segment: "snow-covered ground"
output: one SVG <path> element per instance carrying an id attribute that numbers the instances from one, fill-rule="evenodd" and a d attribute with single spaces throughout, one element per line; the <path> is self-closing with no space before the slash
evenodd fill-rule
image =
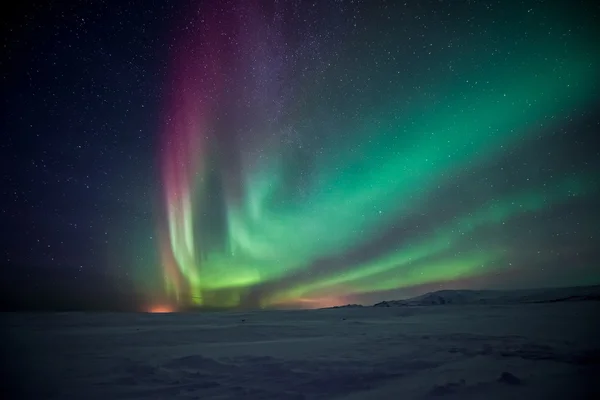
<path id="1" fill-rule="evenodd" d="M 344 308 L 306 311 L 269 311 L 246 313 L 124 314 L 63 313 L 59 314 L 2 314 L 2 386 L 16 399 L 314 399 L 563 399 L 600 398 L 600 347 L 599 300 L 535 304 Z"/>

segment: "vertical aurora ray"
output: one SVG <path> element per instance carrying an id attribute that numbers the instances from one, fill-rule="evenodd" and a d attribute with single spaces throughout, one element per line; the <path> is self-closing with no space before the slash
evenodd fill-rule
<path id="1" fill-rule="evenodd" d="M 173 52 L 161 149 L 165 212 L 162 253 L 166 289 L 178 303 L 208 306 L 265 306 L 294 303 L 321 304 L 366 293 L 480 275 L 501 269 L 507 256 L 516 257 L 523 250 L 479 234 L 487 230 L 511 230 L 511 221 L 532 214 L 541 216 L 562 205 L 597 195 L 598 189 L 593 172 L 579 169 L 563 180 L 541 175 L 529 187 L 479 194 L 477 201 L 455 194 L 455 208 L 468 200 L 469 207 L 448 212 L 429 229 L 421 228 L 428 215 L 446 208 L 445 199 L 434 200 L 441 190 L 471 171 L 483 170 L 557 129 L 576 111 L 594 102 L 599 82 L 599 57 L 592 42 L 584 35 L 563 36 L 574 28 L 574 21 L 560 21 L 550 37 L 534 23 L 524 38 L 507 25 L 487 32 L 484 39 L 494 43 L 494 53 L 489 55 L 487 45 L 470 37 L 472 49 L 452 60 L 459 74 L 440 72 L 446 56 L 431 61 L 430 74 L 407 61 L 397 60 L 394 68 L 406 70 L 405 74 L 359 69 L 363 59 L 357 58 L 354 80 L 349 78 L 347 66 L 328 55 L 351 53 L 337 31 L 322 35 L 318 46 L 309 30 L 293 40 L 286 37 L 287 7 L 277 2 L 269 9 L 250 1 L 224 11 L 217 7 L 196 12 Z M 367 93 L 385 93 L 375 99 L 360 98 L 359 85 L 369 85 Z M 431 95 L 414 98 L 405 87 L 412 84 Z M 558 21 L 555 11 L 546 11 L 549 21 Z M 415 232 L 407 232 L 413 219 L 417 221 Z M 346 79 L 355 82 L 355 87 L 339 83 Z M 481 60 L 477 66 L 468 60 Z M 491 181 L 504 179 L 498 174 Z M 427 201 L 431 208 L 421 209 Z"/>
<path id="2" fill-rule="evenodd" d="M 168 234 L 164 235 L 162 250 L 166 286 L 176 295 L 178 302 L 202 304 L 201 277 L 202 248 L 197 241 L 196 228 L 197 203 L 203 194 L 206 165 L 206 141 L 209 134 L 208 116 L 211 112 L 211 102 L 206 93 L 219 91 L 218 58 L 214 56 L 214 52 L 207 51 L 197 58 L 190 56 L 190 50 L 198 46 L 192 35 L 184 36 L 173 52 L 175 60 L 172 67 L 170 83 L 172 86 L 168 92 L 167 108 L 161 149 L 162 153 L 162 176 L 166 209 L 166 230 Z M 194 75 L 201 69 L 205 78 L 197 80 Z M 186 294 L 186 298 L 182 298 L 182 293 Z"/>

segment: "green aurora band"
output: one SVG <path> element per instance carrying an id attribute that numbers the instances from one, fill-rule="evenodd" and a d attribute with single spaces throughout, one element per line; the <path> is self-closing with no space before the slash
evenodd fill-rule
<path id="1" fill-rule="evenodd" d="M 161 228 L 165 289 L 180 305 L 219 307 L 298 305 L 323 306 L 351 299 L 361 294 L 474 277 L 507 268 L 507 259 L 519 249 L 479 234 L 483 231 L 500 231 L 520 217 L 542 213 L 598 191 L 591 171 L 580 171 L 565 178 L 542 177 L 535 185 L 485 197 L 481 194 L 468 210 L 458 210 L 433 226 L 389 242 L 375 254 L 351 259 L 346 255 L 406 223 L 415 216 L 429 213 L 422 206 L 441 189 L 471 172 L 492 165 L 507 153 L 532 143 L 563 124 L 570 114 L 594 100 L 597 93 L 600 65 L 593 41 L 574 34 L 565 39 L 561 32 L 570 31 L 569 20 L 556 25 L 554 36 L 531 28 L 526 37 L 517 37 L 508 24 L 474 42 L 470 53 L 457 59 L 453 68 L 459 72 L 451 76 L 438 71 L 445 61 L 433 61 L 431 73 L 415 77 L 415 89 L 406 89 L 383 72 L 373 73 L 386 96 L 354 106 L 341 101 L 344 111 L 324 101 L 327 85 L 308 84 L 320 80 L 327 82 L 342 74 L 343 64 L 333 62 L 320 77 L 306 78 L 305 96 L 289 96 L 284 106 L 292 117 L 268 124 L 260 120 L 267 112 L 253 116 L 254 130 L 267 132 L 247 139 L 252 145 L 240 150 L 239 162 L 229 165 L 217 148 L 219 102 L 195 101 L 192 94 L 172 107 L 179 111 L 170 115 L 172 122 L 164 131 L 167 138 L 165 165 L 166 230 Z M 295 142 L 275 141 L 292 127 L 299 137 L 309 137 L 310 158 Z M 370 75 L 362 70 L 356 73 L 363 82 Z M 486 47 L 493 41 L 497 47 L 492 55 Z M 207 54 L 220 44 L 202 47 Z M 227 75 L 225 66 L 212 77 Z M 176 87 L 184 87 L 191 77 L 187 76 Z M 216 64 L 210 53 L 205 63 Z M 507 34 L 513 39 L 494 40 Z M 354 89 L 338 87 L 340 93 Z M 466 60 L 480 60 L 476 65 Z M 223 208 L 210 208 L 217 203 Z"/>

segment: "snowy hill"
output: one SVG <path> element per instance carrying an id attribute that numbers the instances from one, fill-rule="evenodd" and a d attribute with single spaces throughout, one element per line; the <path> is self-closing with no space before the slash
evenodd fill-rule
<path id="1" fill-rule="evenodd" d="M 363 305 L 359 304 L 349 304 L 345 305 L 329 307 L 334 309 L 343 308 L 359 308 L 364 307 Z"/>
<path id="2" fill-rule="evenodd" d="M 558 302 L 567 301 L 579 301 L 600 300 L 600 286 L 586 286 L 582 287 L 556 288 L 515 290 L 443 290 L 427 293 L 420 296 L 402 300 L 383 301 L 374 305 L 376 307 L 417 306 L 438 305 L 453 304 L 451 305 L 482 304 L 507 304 L 530 303 Z"/>

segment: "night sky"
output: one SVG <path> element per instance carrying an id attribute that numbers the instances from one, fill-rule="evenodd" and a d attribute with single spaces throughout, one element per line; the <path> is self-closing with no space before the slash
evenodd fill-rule
<path id="1" fill-rule="evenodd" d="M 317 307 L 395 299 L 439 289 L 526 288 L 600 283 L 600 57 L 599 6 L 583 1 L 259 1 L 109 1 L 28 3 L 2 10 L 0 171 L 2 179 L 0 210 L 0 256 L 2 304 L 11 309 L 113 309 L 269 307 Z"/>

